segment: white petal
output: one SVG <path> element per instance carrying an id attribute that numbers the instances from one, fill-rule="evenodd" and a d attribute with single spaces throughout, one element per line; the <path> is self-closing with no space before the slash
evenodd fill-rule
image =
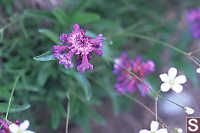
<path id="1" fill-rule="evenodd" d="M 24 131 L 27 129 L 28 129 L 28 128 L 30 124 L 31 123 L 27 120 L 24 121 L 24 122 L 20 124 L 20 129 Z"/>
<path id="2" fill-rule="evenodd" d="M 177 73 L 177 69 L 173 67 L 171 67 L 168 72 L 168 75 L 171 80 L 172 80 L 176 77 Z"/>
<path id="3" fill-rule="evenodd" d="M 151 132 L 156 131 L 157 131 L 157 130 L 159 127 L 159 123 L 156 121 L 152 121 L 151 124 Z"/>
<path id="4" fill-rule="evenodd" d="M 178 128 L 177 131 L 179 133 L 183 133 L 183 130 L 180 128 Z"/>
<path id="5" fill-rule="evenodd" d="M 161 86 L 161 90 L 162 92 L 166 92 L 170 90 L 170 88 L 171 88 L 169 83 L 162 83 Z"/>
<path id="6" fill-rule="evenodd" d="M 181 93 L 183 89 L 183 86 L 179 84 L 175 84 L 172 86 L 172 90 L 173 90 L 177 93 Z"/>
<path id="7" fill-rule="evenodd" d="M 24 133 L 35 133 L 35 132 L 28 130 L 26 131 L 22 132 Z"/>
<path id="8" fill-rule="evenodd" d="M 175 78 L 175 83 L 179 84 L 183 84 L 187 82 L 185 81 L 187 81 L 186 76 L 182 75 L 179 76 Z"/>
<path id="9" fill-rule="evenodd" d="M 200 68 L 197 68 L 196 71 L 198 73 L 200 73 Z"/>
<path id="10" fill-rule="evenodd" d="M 151 133 L 151 132 L 145 129 L 141 130 L 140 129 L 139 133 Z"/>
<path id="11" fill-rule="evenodd" d="M 159 76 L 162 82 L 168 82 L 169 80 L 169 79 L 168 75 L 164 73 L 165 74 L 160 74 L 160 76 Z"/>
<path id="12" fill-rule="evenodd" d="M 19 129 L 19 126 L 15 124 L 11 124 L 10 126 L 9 124 L 9 129 L 11 133 L 17 133 Z"/>
<path id="13" fill-rule="evenodd" d="M 155 132 L 157 133 L 168 133 L 167 129 L 165 128 L 161 129 L 159 129 L 159 130 Z"/>
<path id="14" fill-rule="evenodd" d="M 190 115 L 194 113 L 195 112 L 194 109 L 193 109 L 189 107 L 184 107 L 184 111 L 188 114 Z"/>

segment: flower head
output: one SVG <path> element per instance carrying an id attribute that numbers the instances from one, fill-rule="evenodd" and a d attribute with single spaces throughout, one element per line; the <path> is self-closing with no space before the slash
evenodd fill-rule
<path id="1" fill-rule="evenodd" d="M 185 107 L 183 108 L 185 112 L 186 113 L 190 115 L 194 113 L 195 112 L 194 109 L 193 109 L 189 107 Z"/>
<path id="2" fill-rule="evenodd" d="M 6 121 L 2 119 L 0 119 L 0 123 L 1 127 L 0 133 L 9 133 L 9 123 Z"/>
<path id="3" fill-rule="evenodd" d="M 187 83 L 185 82 L 187 81 L 185 76 L 183 75 L 177 76 L 177 69 L 172 67 L 172 68 L 169 69 L 168 74 L 164 73 L 165 74 L 160 74 L 160 78 L 162 82 L 165 82 L 161 84 L 161 90 L 162 92 L 166 92 L 170 90 L 171 89 L 177 93 L 178 93 L 182 92 L 183 88 L 183 86 L 181 84 Z"/>
<path id="4" fill-rule="evenodd" d="M 191 28 L 191 32 L 192 32 L 194 38 L 200 38 L 200 8 L 196 10 L 194 10 L 194 9 L 190 11 L 189 12 L 187 18 L 188 23 L 192 24 Z"/>
<path id="5" fill-rule="evenodd" d="M 77 57 L 77 70 L 81 72 L 85 72 L 86 69 L 92 70 L 93 69 L 93 65 L 89 63 L 89 60 L 92 59 L 92 54 L 93 52 L 100 56 L 103 54 L 102 49 L 103 48 L 102 43 L 105 40 L 102 38 L 102 34 L 99 34 L 97 38 L 93 39 L 92 39 L 88 36 L 86 36 L 86 32 L 80 28 L 78 24 L 74 24 L 74 28 L 72 32 L 69 34 L 62 34 L 60 37 L 61 42 L 60 44 L 62 45 L 54 45 L 53 48 L 52 52 L 54 53 L 54 57 L 58 59 L 59 60 L 59 64 L 64 64 L 65 68 L 70 68 L 74 67 L 74 65 L 72 61 L 72 57 L 76 55 Z M 68 45 L 63 45 L 66 44 Z"/>
<path id="6" fill-rule="evenodd" d="M 9 129 L 11 133 L 35 133 L 33 131 L 27 130 L 30 124 L 28 120 L 25 120 L 24 122 L 19 125 L 15 124 L 13 124 L 9 125 Z"/>
<path id="7" fill-rule="evenodd" d="M 117 80 L 118 82 L 119 83 L 115 84 L 115 87 L 119 93 L 124 94 L 127 92 L 130 93 L 134 91 L 139 90 L 139 86 L 143 88 L 142 93 L 143 97 L 149 90 L 149 88 L 143 83 L 137 79 L 137 77 L 131 75 L 130 73 L 131 72 L 132 72 L 137 75 L 140 79 L 144 80 L 145 76 L 155 71 L 155 65 L 153 61 L 149 60 L 145 62 L 142 61 L 141 57 L 137 57 L 137 58 L 135 61 L 130 59 L 127 59 L 127 55 L 128 54 L 124 53 L 120 56 L 120 58 L 115 60 L 114 69 L 113 73 L 117 76 Z M 129 70 L 130 72 L 128 72 Z"/>
<path id="8" fill-rule="evenodd" d="M 195 72 L 200 73 L 200 67 L 195 70 L 197 71 Z"/>
<path id="9" fill-rule="evenodd" d="M 138 133 L 168 133 L 167 129 L 165 128 L 159 129 L 159 123 L 156 121 L 152 121 L 150 126 L 150 130 L 144 129 L 140 130 L 140 132 Z"/>
<path id="10" fill-rule="evenodd" d="M 176 128 L 174 129 L 176 133 L 183 133 L 183 129 L 179 128 Z"/>

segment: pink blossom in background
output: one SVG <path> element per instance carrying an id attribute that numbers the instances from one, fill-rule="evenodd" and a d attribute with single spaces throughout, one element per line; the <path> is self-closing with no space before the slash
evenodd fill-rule
<path id="1" fill-rule="evenodd" d="M 189 12 L 187 16 L 187 21 L 190 25 L 191 23 L 191 28 L 190 29 L 194 38 L 200 38 L 200 8 L 196 9 L 198 10 L 193 9 L 190 11 Z"/>
<path id="2" fill-rule="evenodd" d="M 144 80 L 145 76 L 149 75 L 150 74 L 155 71 L 155 65 L 153 61 L 149 60 L 145 62 L 143 62 L 141 56 L 137 57 L 135 61 L 127 58 L 127 54 L 125 53 L 123 53 L 120 57 L 120 58 L 115 60 L 114 69 L 113 73 L 117 76 L 117 84 L 115 84 L 115 87 L 119 93 L 123 94 L 127 93 L 125 92 L 131 93 L 140 89 L 138 88 L 141 87 L 142 89 L 142 96 L 145 96 L 148 92 L 150 88 L 149 88 L 144 84 L 137 79 L 136 77 L 131 75 L 127 70 L 136 74 L 140 79 Z"/>

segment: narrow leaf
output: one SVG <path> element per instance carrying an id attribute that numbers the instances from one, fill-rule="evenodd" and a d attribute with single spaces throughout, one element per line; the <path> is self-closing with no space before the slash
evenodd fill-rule
<path id="1" fill-rule="evenodd" d="M 89 82 L 85 76 L 79 73 L 75 73 L 74 76 L 80 83 L 83 87 L 84 91 L 85 91 L 86 99 L 89 100 L 91 99 L 91 86 Z"/>
<path id="2" fill-rule="evenodd" d="M 52 13 L 53 13 L 53 14 L 57 19 L 60 24 L 65 25 L 68 23 L 69 23 L 69 18 L 65 13 L 63 10 L 59 9 L 54 9 Z"/>
<path id="3" fill-rule="evenodd" d="M 26 104 L 24 105 L 11 105 L 9 112 L 10 113 L 21 112 L 26 110 L 30 108 L 31 107 L 30 104 Z M 6 103 L 0 103 L 0 113 L 6 113 L 7 111 L 8 104 Z"/>
<path id="4" fill-rule="evenodd" d="M 100 20 L 100 16 L 98 14 L 92 13 L 77 13 L 74 17 L 73 15 L 72 22 L 73 23 L 84 24 L 89 23 Z"/>
<path id="5" fill-rule="evenodd" d="M 3 40 L 3 36 L 4 30 L 2 27 L 0 30 L 0 42 L 4 41 Z"/>
<path id="6" fill-rule="evenodd" d="M 59 42 L 59 36 L 51 31 L 46 29 L 40 29 L 39 32 L 44 35 L 57 44 L 59 44 L 60 40 Z"/>
<path id="7" fill-rule="evenodd" d="M 48 61 L 55 60 L 55 59 L 52 52 L 51 51 L 47 51 L 49 52 L 44 53 L 41 55 L 35 57 L 32 59 L 39 61 Z"/>

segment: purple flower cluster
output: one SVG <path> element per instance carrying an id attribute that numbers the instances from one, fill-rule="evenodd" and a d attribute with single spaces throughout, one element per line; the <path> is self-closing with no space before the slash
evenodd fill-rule
<path id="1" fill-rule="evenodd" d="M 194 10 L 194 9 L 190 11 L 189 12 L 187 18 L 188 23 L 191 24 L 192 24 L 191 29 L 192 34 L 194 38 L 200 38 L 200 8 L 196 10 Z"/>
<path id="2" fill-rule="evenodd" d="M 123 94 L 127 93 L 125 92 L 131 93 L 135 91 L 139 90 L 140 87 L 143 88 L 142 91 L 142 96 L 144 96 L 148 93 L 149 89 L 145 84 L 139 81 L 136 77 L 131 75 L 130 73 L 131 72 L 135 73 L 140 79 L 144 80 L 145 76 L 155 71 L 155 65 L 153 61 L 149 60 L 145 62 L 143 62 L 141 56 L 137 57 L 135 61 L 127 58 L 127 54 L 125 53 L 123 53 L 120 57 L 120 58 L 115 60 L 114 69 L 113 73 L 117 76 L 117 80 L 118 82 L 119 83 L 115 84 L 115 87 L 119 93 Z M 129 70 L 130 72 L 128 72 Z"/>
<path id="3" fill-rule="evenodd" d="M 0 118 L 0 133 L 10 133 L 9 126 L 11 123 L 11 122 L 6 121 Z M 19 125 L 19 121 L 17 120 L 16 119 L 15 124 Z"/>
<path id="4" fill-rule="evenodd" d="M 61 42 L 60 44 L 62 45 L 54 45 L 53 48 L 52 52 L 54 53 L 54 57 L 59 60 L 59 64 L 64 64 L 65 68 L 70 68 L 74 67 L 74 65 L 72 61 L 72 58 L 75 54 L 77 57 L 76 61 L 77 63 L 77 70 L 81 72 L 85 72 L 86 69 L 92 70 L 93 69 L 93 65 L 89 63 L 89 59 L 90 61 L 92 58 L 92 52 L 93 52 L 100 56 L 103 54 L 102 49 L 103 48 L 102 43 L 105 40 L 102 38 L 102 34 L 99 34 L 97 38 L 93 39 L 92 39 L 88 36 L 86 36 L 86 32 L 80 28 L 78 24 L 74 24 L 74 28 L 72 32 L 69 34 L 62 34 L 60 37 Z"/>

